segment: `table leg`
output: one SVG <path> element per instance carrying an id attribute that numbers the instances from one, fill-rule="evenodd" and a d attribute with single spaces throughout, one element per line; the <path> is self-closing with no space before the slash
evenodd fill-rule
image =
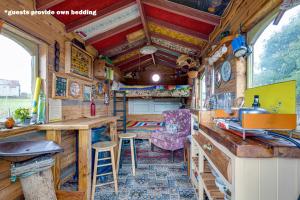
<path id="1" fill-rule="evenodd" d="M 78 190 L 84 192 L 85 192 L 85 200 L 89 200 L 90 199 L 91 185 L 91 130 L 79 130 L 78 141 L 78 168 L 79 172 L 78 179 Z"/>
<path id="2" fill-rule="evenodd" d="M 59 155 L 55 155 L 55 163 L 53 167 L 52 168 L 53 178 L 55 190 L 60 189 L 60 171 L 61 167 L 60 162 L 60 155 L 58 154 Z M 61 131 L 59 130 L 48 130 L 46 133 L 46 139 L 49 140 L 53 141 L 59 145 L 61 145 Z"/>

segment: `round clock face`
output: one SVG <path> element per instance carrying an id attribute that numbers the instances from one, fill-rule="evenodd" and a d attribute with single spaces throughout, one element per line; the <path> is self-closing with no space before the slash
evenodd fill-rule
<path id="1" fill-rule="evenodd" d="M 222 80 L 225 82 L 229 81 L 231 76 L 231 65 L 229 61 L 225 61 L 222 65 L 221 70 Z"/>
<path id="2" fill-rule="evenodd" d="M 79 83 L 76 82 L 72 82 L 70 85 L 70 92 L 71 96 L 76 97 L 80 95 L 80 87 Z"/>
<path id="3" fill-rule="evenodd" d="M 221 79 L 221 74 L 220 70 L 217 70 L 215 76 L 215 84 L 218 89 L 220 87 L 222 78 Z"/>

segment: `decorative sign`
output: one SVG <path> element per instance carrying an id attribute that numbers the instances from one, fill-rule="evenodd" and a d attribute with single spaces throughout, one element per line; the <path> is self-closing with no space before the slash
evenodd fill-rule
<path id="1" fill-rule="evenodd" d="M 66 50 L 65 54 L 66 56 L 65 61 L 66 69 L 66 73 L 72 73 L 76 75 L 78 75 L 82 77 L 91 79 L 93 77 L 92 76 L 93 56 L 88 53 L 70 42 L 66 42 Z"/>
<path id="2" fill-rule="evenodd" d="M 91 101 L 92 90 L 92 86 L 88 85 L 84 85 L 83 90 L 83 101 Z"/>
<path id="3" fill-rule="evenodd" d="M 55 98 L 59 98 L 63 99 L 67 98 L 68 86 L 68 81 L 66 77 L 59 75 L 53 74 L 52 97 Z"/>
<path id="4" fill-rule="evenodd" d="M 80 85 L 80 83 L 76 81 L 70 80 L 69 83 L 69 96 L 73 98 L 80 98 L 82 93 L 81 83 Z"/>

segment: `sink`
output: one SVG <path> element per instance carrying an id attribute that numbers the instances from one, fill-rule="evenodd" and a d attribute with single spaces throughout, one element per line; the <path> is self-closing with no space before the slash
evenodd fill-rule
<path id="1" fill-rule="evenodd" d="M 38 141 L 27 141 L 5 142 L 0 142 L 0 158 L 6 160 L 13 162 L 20 162 L 34 158 L 42 155 L 49 154 L 55 154 L 61 152 L 63 152 L 63 148 L 62 148 L 54 142 L 45 140 L 42 140 Z"/>

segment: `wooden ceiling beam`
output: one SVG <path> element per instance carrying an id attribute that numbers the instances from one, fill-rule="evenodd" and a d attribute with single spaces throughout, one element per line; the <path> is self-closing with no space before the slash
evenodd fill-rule
<path id="1" fill-rule="evenodd" d="M 165 11 L 173 13 L 192 19 L 216 26 L 219 25 L 220 21 L 220 17 L 209 13 L 180 4 L 165 0 L 143 0 L 142 2 L 147 5 L 158 8 Z"/>
<path id="2" fill-rule="evenodd" d="M 150 45 L 152 41 L 151 42 L 150 34 L 148 29 L 148 25 L 146 21 L 145 11 L 144 10 L 143 6 L 141 2 L 141 0 L 136 0 L 139 10 L 141 19 L 143 26 L 144 30 L 147 40 L 148 44 Z M 156 63 L 154 54 L 151 55 L 154 65 L 156 64 Z"/>
<path id="3" fill-rule="evenodd" d="M 124 51 L 110 58 L 113 60 L 118 57 L 126 54 L 132 51 L 139 49 L 145 45 L 143 44 L 133 47 L 128 48 Z"/>
<path id="4" fill-rule="evenodd" d="M 56 5 L 65 1 L 66 0 L 36 0 L 36 9 L 39 10 L 46 10 Z"/>
<path id="5" fill-rule="evenodd" d="M 154 54 L 159 54 L 169 58 L 170 59 L 178 60 L 177 59 L 178 57 L 163 51 L 159 50 Z"/>
<path id="6" fill-rule="evenodd" d="M 129 67 L 125 68 L 124 68 L 121 70 L 125 72 L 123 73 L 129 73 L 127 72 L 133 71 L 137 68 L 139 67 L 144 68 L 148 66 L 153 65 L 153 62 L 151 57 L 150 59 L 148 59 L 143 62 L 139 64 L 139 63 Z"/>
<path id="7" fill-rule="evenodd" d="M 153 33 L 151 31 L 151 36 L 165 40 L 166 40 L 172 43 L 176 43 L 180 45 L 194 50 L 195 51 L 200 51 L 201 49 L 200 47 L 190 43 L 185 42 L 181 40 L 175 39 L 164 35 Z"/>
<path id="8" fill-rule="evenodd" d="M 154 17 L 147 17 L 147 20 L 150 22 L 152 22 L 159 25 L 175 31 L 185 34 L 201 39 L 205 41 L 208 41 L 209 39 L 209 35 L 204 34 L 196 31 L 179 26 L 175 25 L 165 21 L 153 18 Z"/>
<path id="9" fill-rule="evenodd" d="M 134 19 L 117 27 L 107 31 L 103 33 L 101 33 L 85 41 L 87 45 L 93 44 L 100 41 L 105 39 L 122 32 L 132 28 L 136 26 L 141 24 L 141 20 L 140 17 L 138 17 Z"/>
<path id="10" fill-rule="evenodd" d="M 161 48 L 165 49 L 169 51 L 175 52 L 179 54 L 183 54 L 184 53 L 177 50 L 174 50 L 164 46 L 154 43 L 153 45 L 157 47 L 157 48 Z"/>
<path id="11" fill-rule="evenodd" d="M 133 0 L 121 0 L 121 1 L 114 3 L 110 6 L 100 10 L 97 10 L 97 14 L 96 16 L 88 15 L 80 18 L 66 25 L 66 31 L 69 32 L 73 31 L 79 28 L 96 21 L 113 14 L 119 11 L 129 7 L 135 4 L 135 1 Z"/>
<path id="12" fill-rule="evenodd" d="M 157 58 L 168 62 L 176 65 L 176 59 L 171 59 L 163 55 L 157 54 L 156 55 Z"/>
<path id="13" fill-rule="evenodd" d="M 158 58 L 157 64 L 172 68 L 173 69 L 177 68 L 176 67 L 176 65 L 172 63 L 170 63 L 166 61 L 159 59 Z"/>
<path id="14" fill-rule="evenodd" d="M 121 68 L 122 68 L 128 64 L 135 64 L 137 62 L 141 61 L 141 62 L 145 60 L 145 58 L 149 58 L 150 57 L 151 59 L 151 55 L 134 55 L 136 56 L 132 56 L 131 58 L 119 63 L 114 66 Z"/>

